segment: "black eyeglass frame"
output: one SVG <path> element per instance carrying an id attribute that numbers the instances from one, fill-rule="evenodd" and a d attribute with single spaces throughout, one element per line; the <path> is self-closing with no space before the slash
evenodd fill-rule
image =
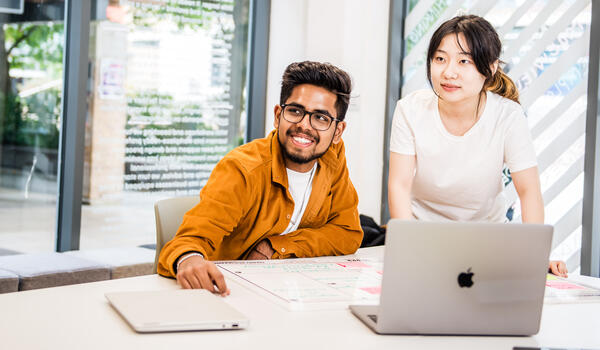
<path id="1" fill-rule="evenodd" d="M 315 130 L 322 131 L 326 131 L 330 129 L 334 121 L 336 124 L 343 121 L 335 118 L 328 114 L 321 112 L 315 112 L 317 111 L 312 112 L 308 111 L 304 106 L 296 104 L 295 102 L 290 104 L 279 104 L 282 109 L 281 113 L 283 118 L 287 121 L 291 123 L 296 124 L 302 122 L 307 114 L 309 115 L 309 123 Z M 319 129 L 314 126 L 312 122 L 312 114 L 319 114 L 324 115 L 332 119 L 331 121 L 326 129 Z M 295 122 L 289 120 L 285 118 L 285 114 L 284 112 L 286 107 L 295 107 L 304 110 L 304 114 L 303 114 L 302 118 Z"/>

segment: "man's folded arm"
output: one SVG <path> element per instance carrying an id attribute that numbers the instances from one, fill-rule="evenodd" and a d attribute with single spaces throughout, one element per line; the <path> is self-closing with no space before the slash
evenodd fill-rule
<path id="1" fill-rule="evenodd" d="M 176 273 L 175 268 L 178 258 L 190 252 L 197 252 L 208 258 L 219 246 L 225 236 L 230 234 L 245 212 L 245 203 L 248 203 L 249 191 L 246 177 L 235 160 L 224 158 L 213 170 L 209 179 L 200 194 L 201 201 L 183 216 L 183 220 L 174 238 L 165 244 L 161 251 L 157 268 L 157 272 L 164 276 L 174 277 Z"/>
<path id="2" fill-rule="evenodd" d="M 363 237 L 363 233 L 360 227 L 350 227 L 333 223 L 329 223 L 319 228 L 308 228 L 300 229 L 285 235 L 267 237 L 275 251 L 273 258 L 308 257 L 352 254 L 359 248 Z M 358 214 L 356 216 L 358 220 Z"/>

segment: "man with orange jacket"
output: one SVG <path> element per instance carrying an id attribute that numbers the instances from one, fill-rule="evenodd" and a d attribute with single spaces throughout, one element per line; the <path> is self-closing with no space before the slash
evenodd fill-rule
<path id="1" fill-rule="evenodd" d="M 288 65 L 283 75 L 280 102 L 274 109 L 274 130 L 265 138 L 252 141 L 231 151 L 216 165 L 207 183 L 200 192 L 200 202 L 186 213 L 175 237 L 165 245 L 160 253 L 158 274 L 175 277 L 182 288 L 201 288 L 224 295 L 230 294 L 222 274 L 210 260 L 265 259 L 352 254 L 359 247 L 363 236 L 357 211 L 358 197 L 348 175 L 344 147 L 341 137 L 346 125 L 344 118 L 348 107 L 351 89 L 351 81 L 347 73 L 331 64 L 306 61 Z"/>

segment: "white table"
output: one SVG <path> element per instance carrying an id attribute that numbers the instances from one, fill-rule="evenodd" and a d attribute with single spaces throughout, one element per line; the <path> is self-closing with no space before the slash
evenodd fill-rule
<path id="1" fill-rule="evenodd" d="M 173 280 L 153 275 L 21 292 L 0 295 L 0 349 L 218 349 L 388 349 L 512 349 L 514 345 L 529 346 L 538 346 L 600 348 L 600 303 L 564 304 L 544 305 L 540 334 L 530 337 L 394 336 L 376 335 L 346 309 L 323 311 L 289 311 L 274 302 L 269 297 L 254 290 L 234 276 L 226 275 L 231 294 L 225 300 L 247 316 L 251 322 L 247 330 L 142 334 L 135 333 L 110 306 L 104 296 L 105 292 L 120 291 L 174 289 L 179 288 Z M 381 248 L 359 250 L 357 255 L 363 257 L 381 253 Z M 580 277 L 577 279 L 600 287 L 599 279 Z"/>

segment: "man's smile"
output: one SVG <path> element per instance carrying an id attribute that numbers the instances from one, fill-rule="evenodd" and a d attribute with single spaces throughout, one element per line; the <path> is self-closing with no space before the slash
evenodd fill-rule
<path id="1" fill-rule="evenodd" d="M 308 146 L 314 143 L 314 140 L 304 135 L 299 134 L 297 135 L 292 136 L 292 139 L 297 146 L 304 147 Z"/>
<path id="2" fill-rule="evenodd" d="M 306 148 L 316 143 L 319 141 L 319 137 L 311 135 L 308 130 L 306 130 L 299 128 L 294 129 L 296 130 L 289 129 L 286 133 L 290 139 L 293 145 L 299 148 Z"/>

